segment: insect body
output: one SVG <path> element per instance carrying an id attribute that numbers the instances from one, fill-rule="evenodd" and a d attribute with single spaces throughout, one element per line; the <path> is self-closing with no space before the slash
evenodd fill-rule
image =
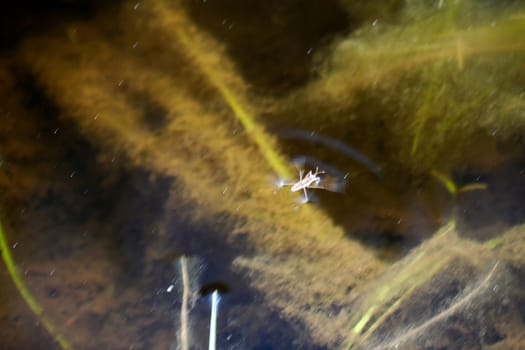
<path id="1" fill-rule="evenodd" d="M 291 186 L 291 191 L 295 192 L 303 190 L 305 197 L 305 202 L 308 202 L 309 200 L 307 189 L 326 189 L 320 185 L 321 179 L 319 175 L 324 173 L 324 171 L 320 171 L 317 167 L 314 173 L 310 170 L 305 176 L 304 174 L 304 170 L 299 170 L 299 181 L 292 183 L 285 183 L 280 186 Z"/>

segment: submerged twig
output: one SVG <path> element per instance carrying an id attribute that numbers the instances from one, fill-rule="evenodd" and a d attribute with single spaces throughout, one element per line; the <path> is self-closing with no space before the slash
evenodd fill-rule
<path id="1" fill-rule="evenodd" d="M 181 350 L 189 350 L 189 342 L 188 309 L 188 303 L 190 291 L 188 271 L 186 259 L 183 255 L 180 259 L 180 267 L 182 278 L 183 291 L 182 292 L 182 302 L 180 318 L 181 322 L 180 336 L 181 346 Z"/>
<path id="2" fill-rule="evenodd" d="M 210 322 L 209 345 L 209 350 L 215 350 L 216 348 L 216 333 L 217 325 L 218 309 L 219 301 L 220 301 L 218 292 L 216 289 L 212 294 L 211 311 Z"/>

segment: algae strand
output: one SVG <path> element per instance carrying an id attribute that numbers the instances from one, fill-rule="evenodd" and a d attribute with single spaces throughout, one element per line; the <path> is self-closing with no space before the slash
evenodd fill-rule
<path id="1" fill-rule="evenodd" d="M 199 58 L 199 53 L 195 51 L 195 42 L 190 40 L 188 34 L 185 29 L 190 27 L 191 23 L 183 23 L 173 26 L 177 37 L 184 47 L 184 52 L 188 54 L 194 61 L 197 66 L 209 80 L 212 85 L 215 86 L 227 104 L 231 109 L 234 115 L 241 123 L 250 137 L 257 146 L 265 159 L 274 171 L 282 178 L 290 178 L 292 175 L 286 162 L 275 148 L 275 144 L 256 121 L 254 117 L 243 104 L 241 100 L 227 84 L 217 72 L 217 68 L 210 67 L 208 62 Z M 164 4 L 161 2 L 156 2 L 160 12 L 167 12 L 163 8 Z"/>

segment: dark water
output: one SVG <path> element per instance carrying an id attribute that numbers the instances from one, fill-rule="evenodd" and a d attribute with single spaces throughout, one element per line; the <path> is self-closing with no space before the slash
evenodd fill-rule
<path id="1" fill-rule="evenodd" d="M 148 5 L 140 2 L 54 1 L 45 4 L 28 2 L 5 7 L 0 35 L 6 80 L 1 93 L 0 135 L 2 220 L 17 267 L 28 287 L 44 310 L 44 316 L 56 321 L 59 330 L 75 348 L 148 349 L 177 348 L 182 294 L 181 257 L 190 261 L 192 295 L 196 298 L 191 308 L 192 349 L 207 349 L 210 302 L 206 292 L 219 286 L 225 290 L 221 297 L 217 344 L 219 349 L 328 349 L 311 334 L 303 319 L 289 321 L 278 309 L 267 304 L 263 292 L 252 285 L 249 276 L 231 267 L 236 257 L 254 255 L 257 249 L 248 234 L 230 235 L 240 219 L 227 210 L 204 217 L 195 215 L 203 202 L 177 194 L 185 191 L 183 180 L 142 166 L 128 155 L 125 145 L 111 149 L 97 139 L 89 138 L 52 91 L 45 88 L 28 63 L 20 59 L 19 47 L 32 37 L 53 35 L 80 22 L 96 28 L 99 20 L 108 32 L 107 13 Z M 467 192 L 452 197 L 441 181 L 399 159 L 386 138 L 385 125 L 366 118 L 346 127 L 319 119 L 319 131 L 313 127 L 314 123 L 290 112 L 290 102 L 283 102 L 284 108 L 261 108 L 264 127 L 276 136 L 278 145 L 287 158 L 308 157 L 311 168 L 323 164 L 334 169 L 334 179 L 345 184 L 338 192 L 314 190 L 315 203 L 307 204 L 323 210 L 345 232 L 345 238 L 359 242 L 383 263 L 396 263 L 452 218 L 456 218 L 459 237 L 482 243 L 500 236 L 507 228 L 524 223 L 525 209 L 521 200 L 525 194 L 523 139 L 512 135 L 497 142 L 497 151 L 453 167 L 450 175 L 458 187 L 473 183 L 487 183 L 487 190 Z M 195 1 L 183 3 L 191 21 L 222 43 L 255 96 L 280 99 L 302 88 L 319 76 L 316 68 L 324 55 L 316 55 L 378 16 L 395 23 L 402 5 L 364 7 L 349 14 L 340 2 L 269 2 Z M 29 311 L 6 270 L 2 268 L 0 294 L 0 348 L 7 349 L 61 348 L 35 315 Z M 149 133 L 160 133 L 167 127 L 169 111 L 140 92 L 141 87 L 128 86 L 127 95 L 131 105 L 143 110 L 142 121 Z M 446 294 L 446 300 L 453 299 L 466 285 L 460 275 Z M 497 344 L 504 336 L 491 327 L 486 343 Z M 471 148 L 483 150 L 487 136 L 471 139 Z M 282 136 L 285 129 L 296 128 L 305 137 Z M 311 131 L 317 131 L 329 143 L 305 136 Z M 360 100 L 376 106 L 375 95 Z M 112 35 L 117 37 L 126 29 L 116 26 Z M 449 345 L 442 348 L 478 348 L 476 344 L 457 347 Z M 336 145 L 345 145 L 358 153 L 346 152 Z M 141 26 L 140 20 L 129 24 L 135 30 Z M 167 43 L 152 41 L 156 49 Z M 296 103 L 306 109 L 310 101 Z M 151 57 L 134 57 L 147 62 Z M 334 313 L 341 311 L 335 302 Z M 166 61 L 159 57 L 159 67 Z"/>
<path id="2" fill-rule="evenodd" d="M 184 202 L 174 211 L 165 209 L 164 205 L 169 202 L 169 189 L 177 186 L 177 179 L 156 176 L 146 170 L 126 167 L 125 158 L 115 154 L 108 168 L 102 169 L 96 161 L 97 149 L 85 142 L 72 125 L 59 120 L 54 113 L 41 112 L 42 108 L 53 111 L 34 89 L 29 89 L 33 100 L 30 104 L 41 111 L 37 118 L 23 121 L 31 124 L 31 133 L 17 128 L 18 120 L 10 131 L 11 136 L 25 139 L 26 145 L 34 152 L 44 144 L 43 159 L 32 158 L 31 191 L 43 187 L 43 193 L 21 198 L 27 189 L 17 186 L 17 180 L 24 176 L 18 173 L 18 163 L 7 161 L 13 169 L 4 192 L 5 201 L 14 204 L 4 207 L 4 225 L 8 226 L 14 255 L 26 281 L 44 307 L 49 308 L 61 303 L 67 314 L 67 328 L 80 327 L 89 333 L 99 335 L 78 348 L 165 348 L 175 346 L 181 285 L 179 262 L 183 253 L 192 262 L 190 272 L 195 278 L 191 281 L 197 300 L 191 315 L 195 322 L 194 347 L 207 348 L 207 330 L 210 308 L 209 298 L 201 292 L 220 284 L 227 289 L 222 297 L 217 344 L 221 348 L 290 348 L 296 332 L 273 311 L 259 304 L 262 298 L 257 291 L 250 289 L 246 280 L 228 268 L 233 257 L 251 252 L 250 246 L 239 236 L 238 241 L 227 240 L 226 232 L 230 226 L 227 215 L 208 218 L 200 223 L 188 219 L 195 204 Z M 57 345 L 27 309 L 4 272 L 3 348 L 22 349 L 53 348 Z M 84 267 L 81 271 L 68 269 L 69 264 Z M 224 321 L 235 317 L 238 325 L 229 325 Z M 164 221 L 161 234 L 158 221 Z M 45 188 L 38 179 L 45 177 Z M 122 336 L 114 337 L 115 332 L 123 332 Z"/>

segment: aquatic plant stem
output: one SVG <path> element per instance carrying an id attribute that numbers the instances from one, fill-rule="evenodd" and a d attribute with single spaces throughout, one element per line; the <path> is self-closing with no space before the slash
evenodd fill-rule
<path id="1" fill-rule="evenodd" d="M 286 165 L 286 163 L 272 147 L 270 142 L 262 129 L 255 123 L 255 119 L 246 111 L 238 101 L 233 93 L 225 86 L 221 83 L 217 83 L 216 85 L 221 94 L 236 116 L 243 125 L 246 131 L 257 145 L 266 160 L 275 172 L 282 178 L 291 178 L 291 173 Z"/>
<path id="2" fill-rule="evenodd" d="M 188 303 L 190 291 L 188 271 L 186 259 L 183 255 L 180 260 L 180 267 L 181 271 L 183 288 L 182 297 L 182 303 L 180 316 L 181 324 L 180 334 L 181 346 L 181 350 L 189 350 L 189 341 L 188 318 Z"/>
<path id="3" fill-rule="evenodd" d="M 457 199 L 459 194 L 466 192 L 477 190 L 486 190 L 489 186 L 485 183 L 474 183 L 465 185 L 460 187 L 455 183 L 451 177 L 445 174 L 435 170 L 431 170 L 431 175 L 443 184 L 447 190 L 451 197 L 453 202 L 452 213 L 451 217 L 449 220 L 450 222 L 455 223 L 458 216 L 458 206 Z"/>
<path id="4" fill-rule="evenodd" d="M 249 137 L 254 141 L 265 159 L 276 174 L 283 178 L 291 178 L 293 175 L 287 163 L 274 148 L 272 144 L 272 140 L 256 122 L 254 118 L 243 105 L 240 100 L 228 86 L 223 81 L 208 63 L 199 58 L 199 55 L 195 48 L 195 40 L 190 38 L 184 29 L 186 26 L 181 23 L 174 25 L 176 35 L 180 42 L 184 47 L 184 51 L 195 60 L 199 68 L 209 80 L 214 87 L 216 88 L 232 111 L 235 117 L 240 121 Z"/>
<path id="5" fill-rule="evenodd" d="M 61 348 L 67 350 L 72 348 L 68 341 L 63 337 L 52 322 L 43 315 L 43 309 L 37 302 L 25 284 L 18 272 L 9 248 L 9 245 L 5 236 L 1 222 L 0 223 L 0 246 L 2 257 L 8 271 L 10 277 L 14 283 L 18 291 L 30 309 L 36 316 L 40 322 Z"/>
<path id="6" fill-rule="evenodd" d="M 216 348 L 216 331 L 217 325 L 218 307 L 219 301 L 220 301 L 218 292 L 216 289 L 212 294 L 211 311 L 210 322 L 209 345 L 209 350 L 215 350 Z"/>

